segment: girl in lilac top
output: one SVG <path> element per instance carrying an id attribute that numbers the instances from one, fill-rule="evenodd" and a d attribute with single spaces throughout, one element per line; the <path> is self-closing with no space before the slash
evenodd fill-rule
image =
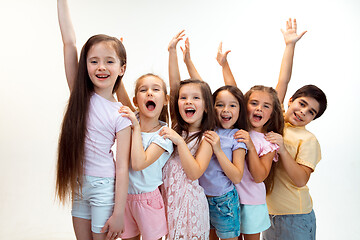
<path id="1" fill-rule="evenodd" d="M 276 158 L 277 145 L 267 142 L 264 138 L 265 134 L 272 131 L 282 135 L 284 123 L 281 107 L 276 91 L 272 88 L 257 85 L 251 88 L 245 95 L 245 99 L 250 132 L 243 130 L 238 131 L 235 136 L 239 141 L 245 143 L 248 150 L 245 162 L 243 181 L 236 185 L 240 198 L 241 214 L 241 239 L 260 239 L 260 233 L 270 227 L 270 222 L 265 198 L 267 190 L 271 191 L 273 180 L 273 171 L 270 170 L 276 165 L 272 163 Z M 222 66 L 225 84 L 236 86 L 235 80 L 231 72 L 227 59 L 227 55 L 230 51 L 223 53 L 221 43 L 218 50 L 218 63 Z"/>

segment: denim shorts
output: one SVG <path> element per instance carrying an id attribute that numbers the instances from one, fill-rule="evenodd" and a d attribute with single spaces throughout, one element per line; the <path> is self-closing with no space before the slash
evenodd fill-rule
<path id="1" fill-rule="evenodd" d="M 114 202 L 115 178 L 107 177 L 104 178 L 102 177 L 84 176 L 83 179 L 82 188 L 80 189 L 78 194 L 74 194 L 73 198 L 72 211 L 72 216 L 74 217 L 91 220 L 91 224 L 92 232 L 99 233 L 104 226 L 107 220 L 109 219 L 113 212 Z"/>
<path id="2" fill-rule="evenodd" d="M 268 230 L 264 231 L 262 235 L 264 240 L 315 240 L 316 230 L 316 218 L 313 209 L 310 213 L 306 214 L 279 215 L 270 215 L 271 226 Z"/>
<path id="3" fill-rule="evenodd" d="M 217 236 L 222 239 L 233 238 L 240 236 L 240 207 L 238 194 L 235 188 L 234 189 L 220 196 L 212 197 L 207 197 L 209 205 L 210 219 L 210 228 L 213 229 L 215 228 Z"/>
<path id="4" fill-rule="evenodd" d="M 241 212 L 241 233 L 246 234 L 256 234 L 261 232 L 269 228 L 270 226 L 270 221 L 269 216 L 268 209 L 266 204 L 254 205 L 240 204 Z"/>

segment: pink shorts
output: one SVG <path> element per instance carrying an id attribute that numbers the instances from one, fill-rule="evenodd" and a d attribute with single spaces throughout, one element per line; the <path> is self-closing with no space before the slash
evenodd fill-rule
<path id="1" fill-rule="evenodd" d="M 168 233 L 164 204 L 162 197 L 158 188 L 152 192 L 139 194 L 128 194 L 127 199 L 125 210 L 125 216 L 124 231 L 121 236 L 122 240 L 123 239 L 131 238 L 141 234 L 143 240 L 152 240 L 160 238 Z"/>

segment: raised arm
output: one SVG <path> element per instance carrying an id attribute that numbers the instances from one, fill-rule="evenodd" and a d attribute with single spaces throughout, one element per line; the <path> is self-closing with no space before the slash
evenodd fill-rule
<path id="1" fill-rule="evenodd" d="M 278 82 L 276 88 L 280 102 L 283 104 L 286 93 L 288 85 L 290 81 L 292 71 L 294 52 L 296 42 L 307 32 L 305 31 L 298 35 L 297 32 L 297 23 L 295 18 L 292 23 L 291 17 L 286 23 L 286 31 L 281 29 L 284 39 L 286 45 L 284 53 L 281 64 L 280 72 Z"/>
<path id="2" fill-rule="evenodd" d="M 232 52 L 229 50 L 224 53 L 222 51 L 222 42 L 220 42 L 218 49 L 217 56 L 216 58 L 218 62 L 222 67 L 223 76 L 225 85 L 237 86 L 237 85 L 234 78 L 227 60 L 227 56 L 229 52 Z"/>
<path id="3" fill-rule="evenodd" d="M 64 58 L 65 72 L 68 84 L 70 91 L 72 90 L 73 84 L 77 75 L 78 67 L 78 60 L 76 44 L 76 38 L 74 28 L 72 24 L 68 6 L 67 0 L 58 0 L 57 3 L 58 15 L 58 19 L 62 38 L 63 44 Z"/>
<path id="4" fill-rule="evenodd" d="M 169 71 L 170 91 L 170 95 L 173 97 L 176 90 L 181 80 L 180 78 L 180 74 L 178 64 L 177 52 L 176 48 L 179 41 L 183 39 L 184 34 L 184 30 L 182 30 L 173 37 L 168 46 L 169 56 Z"/>
<path id="5" fill-rule="evenodd" d="M 183 53 L 183 55 L 184 63 L 185 63 L 189 74 L 191 79 L 193 79 L 202 80 L 201 76 L 200 76 L 195 67 L 191 59 L 190 54 L 190 45 L 189 40 L 187 37 L 185 41 L 185 45 L 184 49 L 181 47 L 180 47 Z"/>
<path id="6" fill-rule="evenodd" d="M 133 111 L 135 111 L 135 109 L 133 105 L 132 104 L 127 92 L 123 83 L 123 81 L 121 81 L 120 85 L 117 91 L 116 92 L 117 97 L 118 101 L 122 103 L 123 105 L 128 107 Z"/>
<path id="7" fill-rule="evenodd" d="M 128 107 L 122 105 L 119 112 L 124 113 L 123 117 L 128 117 L 132 123 L 132 132 L 131 155 L 131 166 L 133 170 L 138 171 L 142 170 L 149 166 L 153 163 L 163 154 L 165 150 L 158 145 L 154 143 L 150 144 L 150 146 L 145 151 L 143 147 L 141 132 L 141 128 L 139 123 L 135 115 L 132 110 Z"/>

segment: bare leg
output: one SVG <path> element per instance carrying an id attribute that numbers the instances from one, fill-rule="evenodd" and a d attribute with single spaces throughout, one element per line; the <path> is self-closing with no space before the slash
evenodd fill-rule
<path id="1" fill-rule="evenodd" d="M 136 236 L 131 238 L 125 238 L 127 239 L 123 238 L 122 240 L 140 240 L 140 234 Z"/>
<path id="2" fill-rule="evenodd" d="M 258 234 L 244 234 L 244 240 L 260 240 L 260 233 L 256 233 Z"/>
<path id="3" fill-rule="evenodd" d="M 219 239 L 216 233 L 215 229 L 210 229 L 209 240 L 218 240 Z"/>
<path id="4" fill-rule="evenodd" d="M 93 239 L 92 235 L 91 226 L 91 222 L 90 220 L 74 217 L 73 218 L 73 225 L 76 237 L 77 240 L 89 240 Z"/>

